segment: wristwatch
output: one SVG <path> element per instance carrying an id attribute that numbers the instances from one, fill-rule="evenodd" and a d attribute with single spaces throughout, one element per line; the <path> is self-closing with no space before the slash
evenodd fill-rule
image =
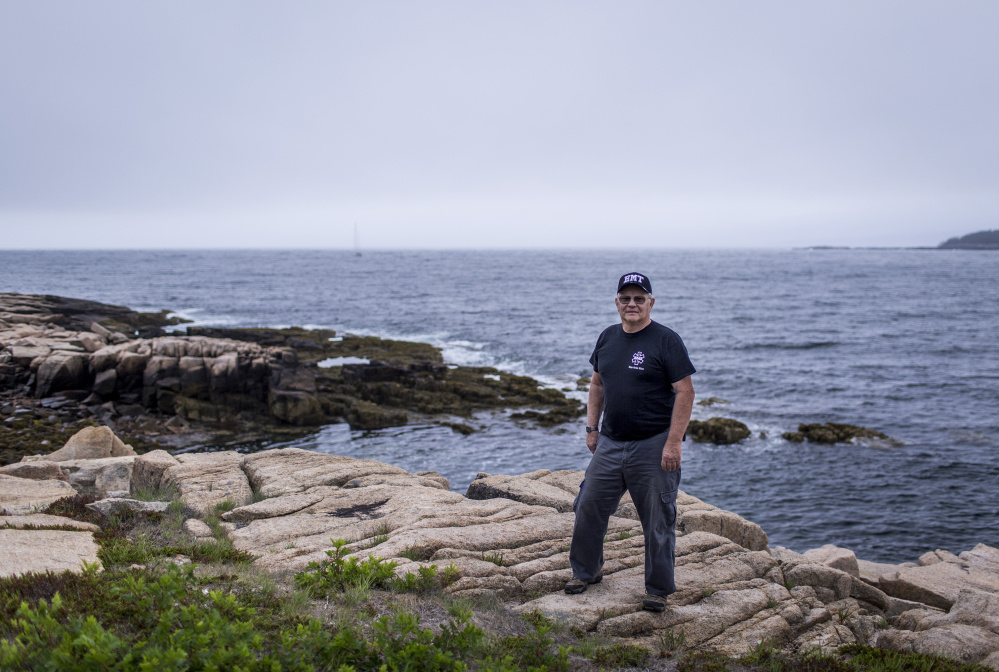
<path id="1" fill-rule="evenodd" d="M 592 432 L 598 432 L 600 427 L 596 427 L 586 426 L 586 430 L 587 434 L 591 433 Z"/>

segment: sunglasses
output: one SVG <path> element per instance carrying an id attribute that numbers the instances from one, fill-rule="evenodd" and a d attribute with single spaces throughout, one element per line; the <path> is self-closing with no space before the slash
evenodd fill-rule
<path id="1" fill-rule="evenodd" d="M 633 301 L 637 306 L 641 306 L 645 304 L 648 297 L 642 295 L 638 296 L 629 296 L 619 295 L 617 298 L 619 302 L 623 305 L 627 305 Z"/>

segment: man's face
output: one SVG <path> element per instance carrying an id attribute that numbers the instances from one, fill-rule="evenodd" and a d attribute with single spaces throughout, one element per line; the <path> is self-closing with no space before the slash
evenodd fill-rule
<path id="1" fill-rule="evenodd" d="M 655 300 L 637 285 L 625 285 L 616 296 L 615 302 L 623 323 L 639 325 L 648 320 Z"/>

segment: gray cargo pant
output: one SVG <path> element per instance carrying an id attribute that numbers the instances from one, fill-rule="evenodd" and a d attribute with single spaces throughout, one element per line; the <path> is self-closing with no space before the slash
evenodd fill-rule
<path id="1" fill-rule="evenodd" d="M 661 468 L 662 450 L 669 432 L 664 433 L 637 441 L 617 442 L 601 434 L 573 506 L 575 521 L 570 553 L 570 562 L 574 577 L 585 582 L 592 582 L 601 572 L 603 564 L 603 541 L 607 530 L 609 517 L 613 514 L 626 490 L 631 494 L 642 524 L 645 543 L 645 585 L 647 594 L 668 595 L 677 591 L 674 582 L 676 499 L 681 473 L 680 469 L 668 473 Z"/>

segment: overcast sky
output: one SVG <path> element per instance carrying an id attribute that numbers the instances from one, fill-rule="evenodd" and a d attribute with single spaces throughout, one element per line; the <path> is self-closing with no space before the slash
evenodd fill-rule
<path id="1" fill-rule="evenodd" d="M 948 237 L 999 225 L 999 3 L 988 0 L 811 1 L 437 2 L 156 1 L 127 2 L 0 0 L 0 248 L 351 247 L 356 223 L 363 248 L 591 247 L 777 247 L 807 245 L 935 245 Z"/>

